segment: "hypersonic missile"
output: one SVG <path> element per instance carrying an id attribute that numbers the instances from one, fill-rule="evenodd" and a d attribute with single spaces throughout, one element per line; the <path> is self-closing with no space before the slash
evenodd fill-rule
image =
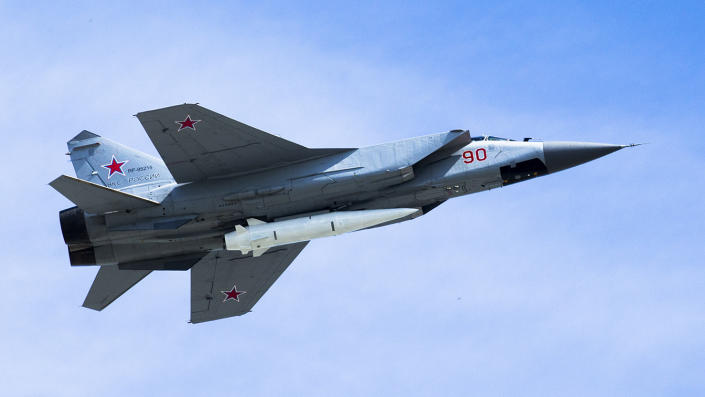
<path id="1" fill-rule="evenodd" d="M 399 219 L 417 212 L 417 209 L 405 208 L 350 211 L 341 211 L 302 217 L 287 220 L 268 223 L 252 218 L 248 219 L 248 227 L 237 225 L 235 231 L 225 234 L 225 250 L 239 250 L 243 255 L 252 251 L 255 257 L 260 256 L 270 248 L 277 246 L 306 241 L 318 238 L 338 235 L 363 229 Z"/>

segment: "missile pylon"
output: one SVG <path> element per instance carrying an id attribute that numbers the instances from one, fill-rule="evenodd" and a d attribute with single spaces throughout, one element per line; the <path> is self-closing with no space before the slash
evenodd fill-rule
<path id="1" fill-rule="evenodd" d="M 414 214 L 419 209 L 407 208 L 347 211 L 341 211 L 301 217 L 287 220 L 267 223 L 253 218 L 248 219 L 248 227 L 237 225 L 235 231 L 224 234 L 225 250 L 239 250 L 243 255 L 252 251 L 255 257 L 260 256 L 270 248 L 283 245 L 312 240 L 313 239 L 343 234 L 375 226 Z"/>

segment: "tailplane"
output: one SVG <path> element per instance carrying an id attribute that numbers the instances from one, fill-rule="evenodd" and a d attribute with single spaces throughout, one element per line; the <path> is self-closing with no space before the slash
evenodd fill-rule
<path id="1" fill-rule="evenodd" d="M 152 271 L 148 270 L 121 270 L 116 266 L 101 266 L 97 274 L 88 294 L 85 299 L 83 306 L 98 311 L 102 310 L 145 277 Z"/>
<path id="2" fill-rule="evenodd" d="M 162 160 L 110 140 L 85 130 L 67 142 L 70 156 L 77 178 L 96 184 L 119 190 L 138 185 L 160 183 L 173 183 L 173 178 Z"/>
<path id="3" fill-rule="evenodd" d="M 154 201 L 135 195 L 89 182 L 63 175 L 48 184 L 67 198 L 74 203 L 80 208 L 88 213 L 101 214 L 109 212 L 142 208 L 159 205 L 159 202 Z"/>

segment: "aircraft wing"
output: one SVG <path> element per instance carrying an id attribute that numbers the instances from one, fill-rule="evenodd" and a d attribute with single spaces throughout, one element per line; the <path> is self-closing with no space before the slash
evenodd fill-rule
<path id="1" fill-rule="evenodd" d="M 246 314 L 252 308 L 309 242 L 303 242 L 274 248 L 269 250 L 259 257 L 245 256 L 238 251 L 214 251 L 208 254 L 191 269 L 191 323 L 197 323 Z"/>
<path id="2" fill-rule="evenodd" d="M 310 149 L 254 128 L 195 104 L 184 104 L 139 113 L 136 115 L 175 179 L 179 183 L 195 181 L 217 176 L 246 173 L 262 169 L 272 168 L 300 161 L 342 152 L 350 149 Z"/>

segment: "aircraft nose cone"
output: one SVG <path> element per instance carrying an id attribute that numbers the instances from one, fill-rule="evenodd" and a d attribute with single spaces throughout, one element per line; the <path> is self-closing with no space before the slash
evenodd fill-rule
<path id="1" fill-rule="evenodd" d="M 543 148 L 546 165 L 549 173 L 553 173 L 585 163 L 614 152 L 621 149 L 626 146 L 599 143 L 569 142 L 544 142 Z"/>

